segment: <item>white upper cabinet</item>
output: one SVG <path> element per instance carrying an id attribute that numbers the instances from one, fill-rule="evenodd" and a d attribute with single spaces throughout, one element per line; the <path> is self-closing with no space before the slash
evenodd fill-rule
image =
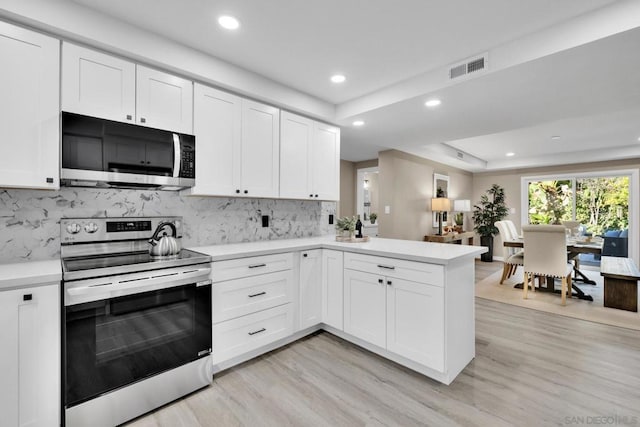
<path id="1" fill-rule="evenodd" d="M 187 194 L 212 195 L 236 195 L 236 190 L 240 190 L 241 170 L 241 127 L 242 99 L 234 95 L 195 83 L 194 88 L 194 134 L 196 138 L 197 149 L 196 162 L 196 186 L 183 192 Z"/>
<path id="2" fill-rule="evenodd" d="M 170 74 L 138 65 L 136 69 L 136 76 L 137 86 L 136 101 L 137 123 L 141 125 L 189 134 L 193 133 L 193 82 Z"/>
<path id="3" fill-rule="evenodd" d="M 243 99 L 242 106 L 242 163 L 241 167 L 242 185 L 242 196 L 279 198 L 279 148 L 280 142 L 279 109 L 265 104 Z"/>
<path id="4" fill-rule="evenodd" d="M 339 170 L 340 136 L 339 128 L 321 123 L 287 112 L 282 112 L 281 123 L 280 180 L 280 196 L 284 198 L 328 200 L 339 200 Z"/>
<path id="5" fill-rule="evenodd" d="M 282 110 L 281 115 L 280 165 L 280 196 L 284 198 L 303 199 L 313 197 L 311 169 L 310 165 L 314 160 L 311 155 L 311 151 L 314 121 Z"/>
<path id="6" fill-rule="evenodd" d="M 59 41 L 47 36 L 5 23 L 0 22 L 0 55 L 3 59 L 0 69 L 0 129 L 2 129 L 2 154 L 0 158 L 0 187 L 55 189 L 59 188 Z"/>
<path id="7" fill-rule="evenodd" d="M 65 42 L 63 46 L 62 61 L 62 110 L 85 115 L 184 133 L 193 133 L 193 82 L 169 74 L 145 67 L 123 59 Z"/>
<path id="8" fill-rule="evenodd" d="M 102 53 L 64 42 L 62 52 L 62 110 L 79 114 L 98 117 L 116 121 L 134 123 L 135 119 L 136 68 L 134 63 Z"/>
<path id="9" fill-rule="evenodd" d="M 277 108 L 244 99 L 234 95 L 196 83 L 194 89 L 194 133 L 196 137 L 196 186 L 181 192 L 187 195 L 205 195 L 278 198 L 279 193 L 278 185 L 279 167 L 279 112 Z"/>
<path id="10" fill-rule="evenodd" d="M 314 125 L 313 142 L 311 150 L 312 160 L 312 178 L 314 198 L 325 200 L 339 200 L 340 157 L 340 130 L 336 127 L 315 122 Z"/>

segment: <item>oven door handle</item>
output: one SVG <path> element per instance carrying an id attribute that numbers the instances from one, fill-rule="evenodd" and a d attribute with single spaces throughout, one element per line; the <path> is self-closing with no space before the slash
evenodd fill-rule
<path id="1" fill-rule="evenodd" d="M 212 283 L 208 278 L 211 268 L 195 268 L 189 270 L 170 273 L 165 272 L 158 274 L 159 272 L 150 271 L 148 276 L 129 279 L 115 280 L 109 281 L 107 277 L 105 281 L 90 284 L 86 286 L 80 286 L 67 289 L 67 293 L 71 296 L 78 296 L 93 293 L 97 293 L 101 294 L 112 291 L 126 291 L 139 288 L 141 289 L 152 288 L 161 288 L 158 285 L 175 282 L 179 285 L 184 284 L 192 279 L 201 278 L 206 278 L 203 280 Z M 195 281 L 199 286 L 201 281 Z"/>

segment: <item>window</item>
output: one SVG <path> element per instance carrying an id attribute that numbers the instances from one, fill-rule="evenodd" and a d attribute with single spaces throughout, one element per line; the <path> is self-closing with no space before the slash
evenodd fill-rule
<path id="1" fill-rule="evenodd" d="M 585 231 L 595 234 L 601 234 L 607 230 L 612 229 L 620 230 L 629 228 L 629 193 L 630 181 L 628 175 L 618 176 L 587 176 L 539 180 L 533 179 L 527 179 L 527 206 L 528 224 L 559 224 L 567 220 L 577 220 L 585 227 Z"/>

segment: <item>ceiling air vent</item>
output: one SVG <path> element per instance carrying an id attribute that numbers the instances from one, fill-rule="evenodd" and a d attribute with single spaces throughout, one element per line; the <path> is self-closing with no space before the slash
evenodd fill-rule
<path id="1" fill-rule="evenodd" d="M 487 66 L 488 60 L 488 54 L 486 53 L 481 56 L 470 58 L 460 63 L 458 63 L 450 67 L 449 72 L 449 77 L 451 80 L 480 71 L 484 70 Z"/>

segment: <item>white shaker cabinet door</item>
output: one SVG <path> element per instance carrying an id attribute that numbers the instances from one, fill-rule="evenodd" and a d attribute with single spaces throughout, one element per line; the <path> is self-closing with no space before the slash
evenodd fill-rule
<path id="1" fill-rule="evenodd" d="M 279 194 L 279 112 L 277 108 L 245 99 L 242 103 L 242 182 L 241 195 L 248 197 L 260 197 L 277 198 Z"/>
<path id="2" fill-rule="evenodd" d="M 300 329 L 302 329 L 316 325 L 322 322 L 322 249 L 304 251 L 300 253 Z"/>
<path id="3" fill-rule="evenodd" d="M 32 288 L 7 291 L 0 291 L 0 343 L 0 370 L 2 377 L 0 384 L 0 403 L 1 425 L 24 427 L 57 427 L 60 423 L 60 335 L 60 315 L 59 288 L 57 284 Z"/>
<path id="4" fill-rule="evenodd" d="M 0 158 L 0 187 L 55 189 L 59 188 L 59 41 L 50 37 L 8 24 L 0 22 L 0 56 L 4 58 L 0 71 L 0 128 L 2 132 L 2 154 Z"/>
<path id="5" fill-rule="evenodd" d="M 237 96 L 202 85 L 196 83 L 194 89 L 194 134 L 196 138 L 197 153 L 196 158 L 196 186 L 183 192 L 192 195 L 210 195 L 231 196 L 240 194 L 241 176 L 241 127 L 242 99 Z"/>
<path id="6" fill-rule="evenodd" d="M 177 132 L 191 134 L 193 133 L 193 82 L 164 72 L 137 65 L 136 70 L 137 89 L 136 100 L 136 108 L 137 124 L 145 126 Z"/>
<path id="7" fill-rule="evenodd" d="M 444 372 L 444 288 L 395 278 L 386 278 L 387 290 L 387 349 L 393 352 L 438 371 Z"/>
<path id="8" fill-rule="evenodd" d="M 110 55 L 64 42 L 62 52 L 62 110 L 79 114 L 128 123 L 135 123 L 136 115 L 136 67 L 134 63 Z"/>
<path id="9" fill-rule="evenodd" d="M 281 111 L 280 166 L 280 198 L 309 199 L 314 198 L 311 182 L 311 163 L 315 161 L 312 156 L 311 149 L 314 124 L 312 120 L 285 111 Z"/>
<path id="10" fill-rule="evenodd" d="M 314 131 L 313 142 L 311 146 L 313 195 L 315 199 L 324 200 L 339 200 L 340 172 L 340 132 L 339 128 L 321 123 L 314 123 Z"/>
<path id="11" fill-rule="evenodd" d="M 343 301 L 344 297 L 343 284 L 343 277 L 344 273 L 343 264 L 343 255 L 342 251 L 323 249 L 322 260 L 322 275 L 323 323 L 333 327 L 339 330 L 343 330 Z"/>
<path id="12" fill-rule="evenodd" d="M 386 287 L 383 276 L 346 269 L 344 273 L 344 332 L 383 348 L 386 348 Z"/>

